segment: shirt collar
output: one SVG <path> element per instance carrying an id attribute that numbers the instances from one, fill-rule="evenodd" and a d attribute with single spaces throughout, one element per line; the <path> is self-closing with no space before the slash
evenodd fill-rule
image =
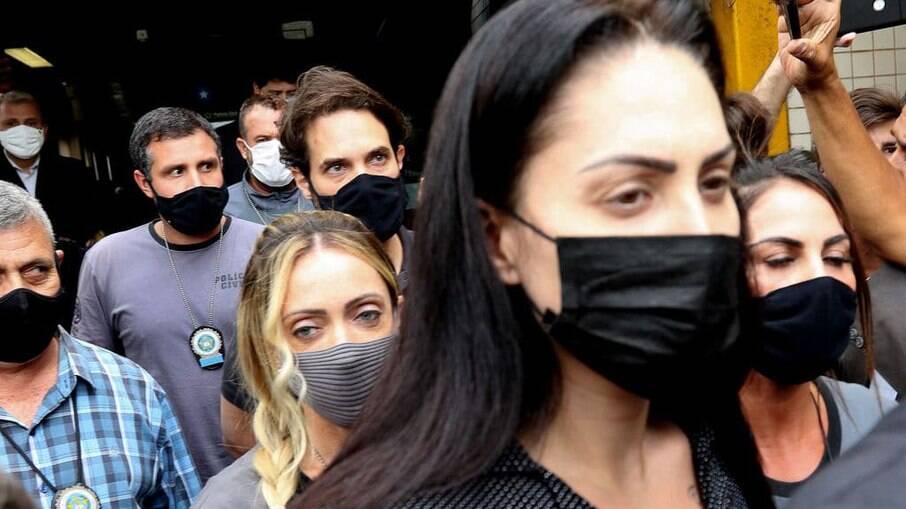
<path id="1" fill-rule="evenodd" d="M 74 390 L 76 383 L 76 378 L 81 378 L 93 387 L 97 385 L 91 374 L 91 367 L 89 363 L 90 354 L 84 346 L 79 344 L 65 329 L 59 326 L 58 330 L 60 334 L 59 344 L 60 352 L 58 370 L 60 379 L 58 381 L 61 392 L 68 396 Z"/>
<path id="2" fill-rule="evenodd" d="M 21 169 L 13 160 L 7 151 L 3 149 L 4 155 L 10 164 L 17 172 L 21 173 L 30 174 L 37 170 L 39 166 L 40 162 L 40 153 L 37 157 L 33 165 L 29 169 L 25 170 Z"/>

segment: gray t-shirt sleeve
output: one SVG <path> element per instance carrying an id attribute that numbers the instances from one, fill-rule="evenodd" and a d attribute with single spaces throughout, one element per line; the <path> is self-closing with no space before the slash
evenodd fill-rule
<path id="1" fill-rule="evenodd" d="M 861 385 L 837 381 L 827 378 L 823 378 L 824 382 L 831 386 L 831 392 L 836 401 L 839 413 L 841 430 L 841 449 L 844 453 L 876 426 L 883 416 L 897 406 L 895 402 L 881 394 L 875 389 L 869 389 Z"/>
<path id="2" fill-rule="evenodd" d="M 191 509 L 216 509 L 231 507 L 254 509 L 268 509 L 259 487 L 260 478 L 253 465 L 254 457 L 258 450 L 256 446 L 219 473 L 210 479 L 193 504 Z"/>
<path id="3" fill-rule="evenodd" d="M 81 267 L 71 333 L 73 336 L 115 352 L 115 333 L 110 322 L 110 313 L 105 309 L 104 302 L 105 290 L 98 279 L 96 268 L 96 262 L 99 252 L 97 245 L 87 252 Z"/>

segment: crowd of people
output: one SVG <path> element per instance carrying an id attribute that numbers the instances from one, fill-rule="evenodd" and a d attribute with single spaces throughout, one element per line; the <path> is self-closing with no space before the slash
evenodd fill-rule
<path id="1" fill-rule="evenodd" d="M 880 88 L 847 91 L 835 71 L 834 46 L 853 42 L 851 35 L 836 40 L 842 0 L 798 0 L 803 38 L 792 40 L 781 16 L 778 54 L 753 92 L 728 96 L 715 26 L 694 0 L 518 0 L 476 32 L 451 71 L 434 115 L 414 226 L 405 224 L 407 196 L 401 173 L 412 127 L 406 114 L 353 74 L 319 65 L 292 80 L 256 81 L 235 122 L 216 129 L 199 113 L 169 105 L 147 112 L 136 121 L 129 142 L 134 183 L 157 210 L 157 218 L 127 231 L 105 232 L 79 164 L 43 145 L 48 131 L 38 99 L 24 90 L 0 95 L 0 321 L 6 330 L 0 351 L 0 508 L 487 508 L 696 507 L 715 508 L 898 507 L 906 494 L 906 412 L 897 405 L 906 383 L 906 143 L 905 101 Z M 801 92 L 813 134 L 814 149 L 769 155 L 767 146 L 784 98 L 793 86 Z"/>

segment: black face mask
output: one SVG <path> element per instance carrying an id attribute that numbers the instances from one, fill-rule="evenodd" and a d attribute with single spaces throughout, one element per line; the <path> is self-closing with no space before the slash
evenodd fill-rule
<path id="1" fill-rule="evenodd" d="M 34 359 L 44 351 L 54 336 L 62 313 L 62 291 L 53 297 L 44 296 L 25 288 L 18 288 L 0 297 L 0 322 L 4 326 L 3 340 L 0 344 L 0 361 L 21 364 Z"/>
<path id="2" fill-rule="evenodd" d="M 177 231 L 187 235 L 199 235 L 211 232 L 219 225 L 228 199 L 228 190 L 224 187 L 198 186 L 168 198 L 162 197 L 155 193 L 157 209 L 165 221 Z"/>
<path id="3" fill-rule="evenodd" d="M 625 389 L 649 400 L 670 403 L 673 397 L 701 397 L 703 390 L 733 390 L 729 385 L 741 383 L 741 376 L 729 381 L 729 358 L 739 338 L 739 285 L 741 246 L 738 238 L 726 236 L 666 236 L 579 238 L 552 238 L 524 220 L 518 219 L 535 232 L 557 245 L 562 292 L 562 309 L 559 316 L 548 310 L 542 318 L 551 337 L 587 366 Z"/>
<path id="4" fill-rule="evenodd" d="M 761 347 L 756 358 L 755 369 L 772 380 L 784 385 L 797 385 L 811 381 L 834 367 L 848 345 L 850 328 L 855 318 L 857 309 L 857 295 L 849 286 L 831 277 L 821 277 L 777 290 L 758 300 L 759 327 Z"/>
<path id="5" fill-rule="evenodd" d="M 320 196 L 312 189 L 322 209 L 340 211 L 351 215 L 359 219 L 384 243 L 398 232 L 402 224 L 405 212 L 407 196 L 401 179 L 369 174 L 361 174 L 347 183 L 334 196 Z"/>

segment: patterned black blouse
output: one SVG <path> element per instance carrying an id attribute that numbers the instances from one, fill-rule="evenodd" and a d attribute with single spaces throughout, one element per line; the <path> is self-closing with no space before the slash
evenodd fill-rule
<path id="1" fill-rule="evenodd" d="M 414 498 L 401 505 L 402 509 L 593 509 L 592 505 L 571 489 L 554 474 L 532 460 L 519 444 L 508 447 L 489 471 L 459 489 Z M 743 492 L 714 452 L 714 433 L 706 428 L 689 434 L 697 482 L 702 505 L 706 509 L 734 509 L 747 507 Z"/>

